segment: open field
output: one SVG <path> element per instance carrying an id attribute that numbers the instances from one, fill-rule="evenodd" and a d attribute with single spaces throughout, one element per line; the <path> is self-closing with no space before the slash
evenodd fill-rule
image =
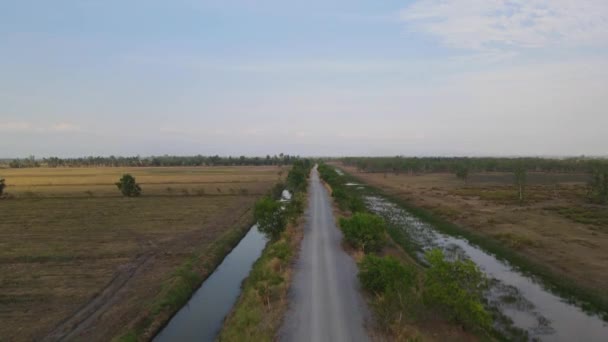
<path id="1" fill-rule="evenodd" d="M 71 196 L 76 197 L 104 197 L 108 196 L 121 197 L 120 193 L 114 184 L 123 174 L 128 173 L 134 176 L 143 189 L 144 196 L 203 195 L 225 195 L 240 193 L 244 191 L 258 194 L 266 190 L 269 182 L 275 182 L 279 177 L 278 173 L 283 170 L 275 166 L 263 166 L 259 167 L 245 166 L 243 167 L 146 167 L 124 168 L 120 167 L 80 168 L 39 168 L 17 169 L 0 169 L 0 176 L 5 177 L 8 187 L 4 190 L 11 196 L 22 198 L 57 197 Z"/>
<path id="2" fill-rule="evenodd" d="M 251 209 L 256 199 L 271 188 L 280 178 L 281 167 L 200 167 L 196 168 L 133 168 L 14 169 L 1 171 L 2 176 L 7 179 L 9 198 L 0 200 L 0 319 L 0 340 L 23 341 L 47 339 L 56 341 L 60 336 L 90 341 L 107 341 L 135 327 L 153 329 L 169 316 L 174 305 L 172 286 L 182 274 L 176 269 L 185 270 L 184 266 L 200 281 L 211 271 L 217 261 L 245 231 L 252 221 Z M 135 175 L 143 190 L 142 198 L 121 198 L 114 184 L 123 172 Z"/>
<path id="3" fill-rule="evenodd" d="M 499 241 L 532 261 L 547 267 L 554 273 L 607 298 L 608 278 L 608 226 L 606 217 L 608 210 L 607 206 L 591 205 L 585 199 L 585 183 L 587 179 L 586 174 L 551 174 L 529 173 L 526 202 L 522 207 L 518 204 L 516 191 L 513 185 L 513 175 L 508 173 L 488 173 L 471 175 L 466 186 L 452 174 L 442 173 L 432 173 L 419 175 L 383 173 L 362 173 L 353 167 L 339 166 L 360 179 L 416 206 L 424 208 L 468 230 Z"/>

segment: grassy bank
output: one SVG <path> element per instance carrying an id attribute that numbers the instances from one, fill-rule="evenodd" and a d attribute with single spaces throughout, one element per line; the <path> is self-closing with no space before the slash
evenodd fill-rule
<path id="1" fill-rule="evenodd" d="M 507 262 L 523 273 L 541 282 L 547 289 L 572 303 L 578 304 L 584 311 L 600 314 L 608 322 L 608 295 L 604 293 L 581 286 L 572 280 L 566 279 L 539 263 L 532 261 L 495 238 L 489 236 L 478 234 L 442 218 L 437 214 L 429 210 L 414 205 L 410 202 L 366 183 L 368 191 L 386 198 L 399 205 L 416 217 L 446 234 L 463 238 L 476 245 L 500 259 Z M 407 250 L 414 251 L 411 241 L 399 231 L 389 227 L 389 234 Z M 345 177 L 353 181 L 365 183 L 365 180 L 347 173 Z M 409 252 L 412 256 L 416 257 L 415 252 Z"/>
<path id="2" fill-rule="evenodd" d="M 301 163 L 297 162 L 287 176 L 286 187 L 293 194 L 288 204 L 275 202 L 268 198 L 260 200 L 256 205 L 256 216 L 261 232 L 265 233 L 270 240 L 259 259 L 255 263 L 249 275 L 243 283 L 241 295 L 231 312 L 225 320 L 223 327 L 218 338 L 221 341 L 273 341 L 281 323 L 287 307 L 287 297 L 292 275 L 292 265 L 298 251 L 302 236 L 303 213 L 305 208 L 308 177 L 312 165 L 310 161 L 306 160 Z"/>
<path id="3" fill-rule="evenodd" d="M 128 331 L 120 335 L 114 340 L 124 342 L 151 340 L 188 301 L 194 293 L 213 272 L 222 261 L 241 240 L 253 224 L 253 219 L 239 227 L 235 227 L 225 233 L 213 244 L 208 248 L 202 249 L 196 252 L 173 273 L 172 277 L 163 282 L 161 292 L 147 305 L 147 309 Z"/>
<path id="4" fill-rule="evenodd" d="M 226 319 L 219 337 L 219 341 L 273 341 L 282 321 L 282 318 L 287 307 L 287 295 L 292 275 L 291 264 L 295 257 L 302 235 L 301 222 L 289 226 L 279 240 L 269 243 L 258 260 L 254 265 L 249 276 L 242 285 L 242 293 L 237 303 L 230 314 Z"/>

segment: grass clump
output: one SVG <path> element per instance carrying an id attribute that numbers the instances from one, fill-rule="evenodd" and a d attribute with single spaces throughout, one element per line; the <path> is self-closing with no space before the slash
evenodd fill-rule
<path id="1" fill-rule="evenodd" d="M 386 226 L 383 219 L 376 215 L 365 213 L 356 213 L 350 218 L 341 218 L 339 222 L 343 232 L 345 240 L 352 246 L 355 248 L 360 249 L 367 253 L 378 251 L 382 248 L 386 240 Z"/>

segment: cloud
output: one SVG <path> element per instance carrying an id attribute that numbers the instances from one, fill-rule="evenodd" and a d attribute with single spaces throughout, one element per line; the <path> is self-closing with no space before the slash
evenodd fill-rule
<path id="1" fill-rule="evenodd" d="M 516 48 L 532 48 L 556 46 L 581 47 L 608 46 L 608 1 L 604 0 L 472 0 L 419 0 L 401 11 L 401 19 L 405 21 L 411 29 L 436 36 L 447 46 L 475 50 L 506 50 Z"/>
<path id="2" fill-rule="evenodd" d="M 48 129 L 48 130 L 58 132 L 67 132 L 80 131 L 81 129 L 79 126 L 71 123 L 67 123 L 63 122 L 64 123 L 59 123 L 51 125 Z"/>
<path id="3" fill-rule="evenodd" d="M 18 121 L 16 122 L 0 122 L 0 132 L 32 132 L 36 133 L 47 132 L 71 132 L 80 131 L 81 129 L 78 125 L 71 123 L 64 122 L 47 125 L 34 125 L 29 122 Z"/>
<path id="4" fill-rule="evenodd" d="M 0 122 L 0 131 L 3 132 L 18 132 L 27 131 L 31 129 L 32 128 L 30 123 L 26 122 Z"/>

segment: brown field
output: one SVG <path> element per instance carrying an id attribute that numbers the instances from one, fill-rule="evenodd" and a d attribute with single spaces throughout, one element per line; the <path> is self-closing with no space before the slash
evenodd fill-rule
<path id="1" fill-rule="evenodd" d="M 199 167 L 195 168 L 137 168 L 7 169 L 0 172 L 7 182 L 9 197 L 0 201 L 0 323 L 0 340 L 25 341 L 66 337 L 70 340 L 107 341 L 132 329 L 144 319 L 148 319 L 154 303 L 165 294 L 174 280 L 176 269 L 197 257 L 192 268 L 201 277 L 213 270 L 215 256 L 230 248 L 228 240 L 244 232 L 252 220 L 251 209 L 255 200 L 273 186 L 287 171 L 277 167 Z M 142 198 L 122 198 L 114 184 L 123 172 L 135 175 L 143 190 Z M 166 319 L 170 313 L 163 312 L 152 319 Z M 146 322 L 151 326 L 163 322 Z"/>
<path id="2" fill-rule="evenodd" d="M 581 174 L 550 174 L 532 173 L 528 175 L 528 186 L 526 192 L 526 202 L 522 207 L 518 204 L 516 191 L 513 185 L 513 175 L 504 173 L 473 174 L 466 185 L 452 174 L 431 174 L 415 175 L 403 174 L 361 173 L 353 167 L 339 166 L 360 179 L 416 206 L 425 208 L 447 220 L 480 234 L 497 239 L 533 261 L 549 267 L 555 273 L 572 280 L 581 286 L 605 295 L 608 288 L 608 207 L 588 204 L 585 198 L 585 184 L 588 176 Z"/>

